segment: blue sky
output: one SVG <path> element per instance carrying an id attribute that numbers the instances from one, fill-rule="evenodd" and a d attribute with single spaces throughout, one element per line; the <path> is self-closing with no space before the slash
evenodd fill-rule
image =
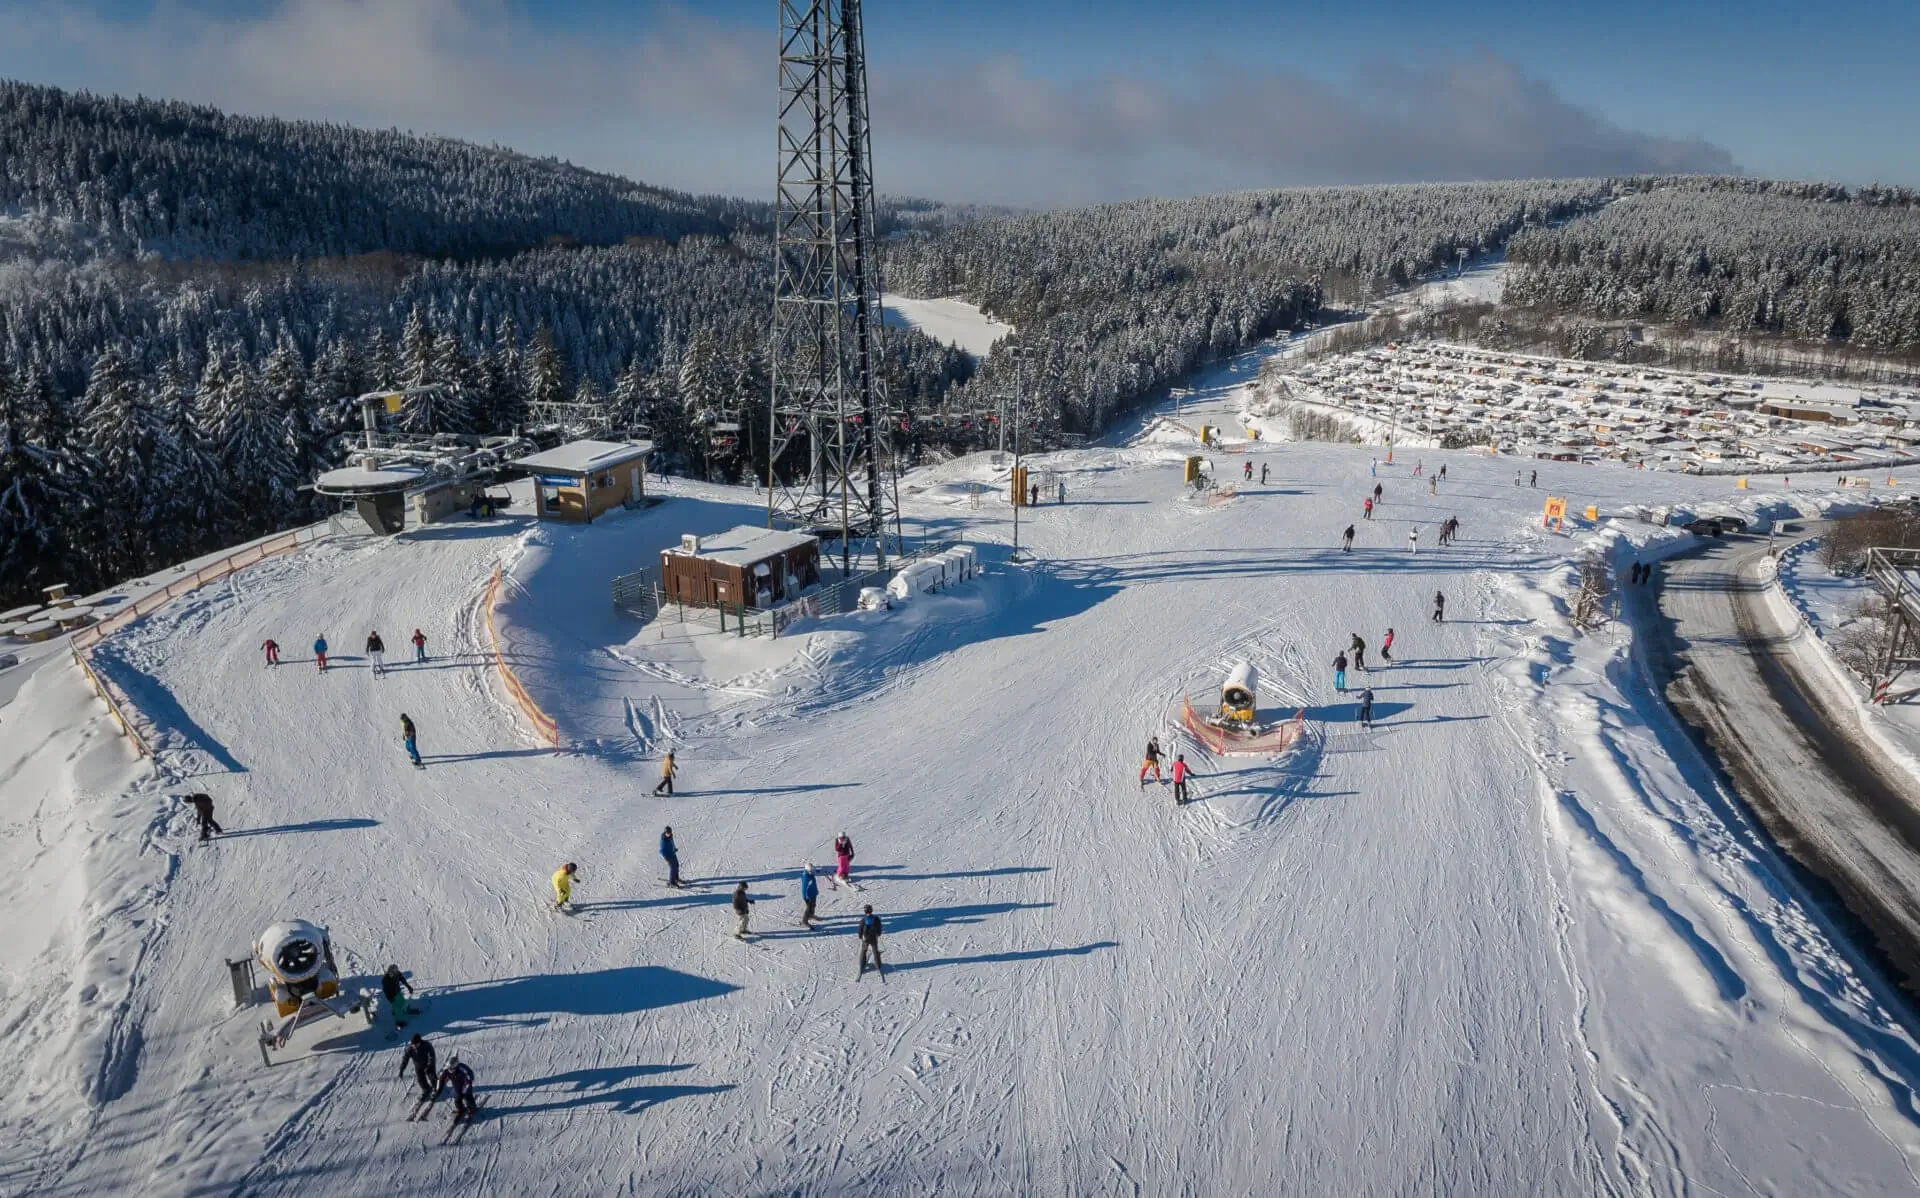
<path id="1" fill-rule="evenodd" d="M 1724 168 L 1761 175 L 1920 185 L 1920 0 L 1718 5 L 1617 0 L 1603 5 L 1413 2 L 1312 5 L 1221 0 L 1048 3 L 1043 0 L 865 0 L 881 189 L 970 201 L 1037 205 L 1257 186 Z M 705 0 L 701 4 L 556 0 L 0 0 L 0 74 L 53 84 L 201 100 L 248 112 L 338 119 L 490 140 L 685 189 L 765 196 L 772 176 L 774 0 Z"/>

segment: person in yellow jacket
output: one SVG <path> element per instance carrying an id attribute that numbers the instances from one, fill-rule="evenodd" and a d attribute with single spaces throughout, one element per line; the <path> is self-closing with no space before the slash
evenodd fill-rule
<path id="1" fill-rule="evenodd" d="M 555 905 L 556 909 L 564 908 L 571 900 L 571 888 L 577 874 L 577 864 L 569 862 L 552 874 L 552 884 L 556 898 Z"/>
<path id="2" fill-rule="evenodd" d="M 661 762 L 661 777 L 653 793 L 656 797 L 664 793 L 670 797 L 673 793 L 673 782 L 677 772 L 674 752 L 669 751 Z"/>

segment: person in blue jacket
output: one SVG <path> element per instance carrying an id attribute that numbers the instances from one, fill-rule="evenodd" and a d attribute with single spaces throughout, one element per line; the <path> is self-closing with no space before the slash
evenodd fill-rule
<path id="1" fill-rule="evenodd" d="M 328 646 L 324 636 L 318 636 L 312 645 L 319 671 L 324 673 L 327 668 L 327 661 L 326 657 Z"/>
<path id="2" fill-rule="evenodd" d="M 801 893 L 804 903 L 804 908 L 801 920 L 803 926 L 810 928 L 817 918 L 816 905 L 819 893 L 819 886 L 810 865 L 803 869 L 801 880 Z"/>
<path id="3" fill-rule="evenodd" d="M 670 871 L 667 884 L 679 888 L 682 884 L 680 877 L 676 842 L 671 827 L 667 825 L 661 834 L 659 851 Z"/>

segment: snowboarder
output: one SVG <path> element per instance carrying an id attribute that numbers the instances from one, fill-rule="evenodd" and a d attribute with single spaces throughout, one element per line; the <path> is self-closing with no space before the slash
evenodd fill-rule
<path id="1" fill-rule="evenodd" d="M 1249 460 L 1243 463 L 1243 481 L 1252 481 L 1253 463 Z"/>
<path id="2" fill-rule="evenodd" d="M 1444 622 L 1445 599 L 1443 593 L 1436 591 L 1434 598 L 1434 607 L 1432 617 L 1432 622 Z"/>
<path id="3" fill-rule="evenodd" d="M 551 883 L 555 894 L 555 910 L 565 909 L 571 901 L 571 891 L 573 883 L 577 880 L 577 863 L 568 862 L 561 867 L 552 875 Z"/>
<path id="4" fill-rule="evenodd" d="M 1430 495 L 1437 495 L 1437 476 L 1429 476 L 1428 478 Z"/>
<path id="5" fill-rule="evenodd" d="M 1352 633 L 1349 647 L 1349 651 L 1352 655 L 1352 661 L 1354 668 L 1361 670 L 1367 669 L 1364 660 L 1366 645 L 1365 641 L 1356 633 Z"/>
<path id="6" fill-rule="evenodd" d="M 442 1088 L 451 1084 L 455 1096 L 454 1123 L 473 1116 L 477 1109 L 477 1102 L 473 1094 L 474 1072 L 455 1055 L 450 1058 L 448 1068 L 441 1073 L 439 1083 Z"/>
<path id="7" fill-rule="evenodd" d="M 1346 528 L 1343 534 L 1343 538 L 1342 551 L 1350 553 L 1352 544 L 1355 534 L 1355 525 L 1349 524 Z"/>
<path id="8" fill-rule="evenodd" d="M 400 720 L 404 746 L 412 762 L 416 768 L 424 768 L 423 762 L 417 748 L 417 731 L 413 722 L 406 713 L 401 713 Z"/>
<path id="9" fill-rule="evenodd" d="M 1345 693 L 1346 685 L 1346 672 L 1348 664 L 1348 660 L 1344 652 L 1337 654 L 1332 664 L 1334 672 L 1334 679 L 1337 692 Z"/>
<path id="10" fill-rule="evenodd" d="M 1386 631 L 1381 648 L 1381 656 L 1384 662 L 1390 665 L 1392 663 L 1391 650 L 1395 637 L 1395 630 L 1390 626 Z"/>
<path id="11" fill-rule="evenodd" d="M 279 662 L 279 647 L 275 639 L 269 638 L 264 641 L 262 646 L 265 656 L 265 664 L 269 666 L 277 666 Z"/>
<path id="12" fill-rule="evenodd" d="M 412 634 L 411 641 L 415 649 L 417 663 L 423 663 L 427 661 L 426 647 L 427 639 L 422 630 L 416 628 Z"/>
<path id="13" fill-rule="evenodd" d="M 679 863 L 676 844 L 672 828 L 666 825 L 661 835 L 659 850 L 669 869 L 668 885 L 677 888 L 682 885 L 679 870 Z"/>
<path id="14" fill-rule="evenodd" d="M 734 934 L 735 938 L 745 940 L 749 932 L 749 913 L 754 901 L 748 897 L 748 883 L 742 880 L 737 885 L 733 893 L 731 902 L 733 910 L 737 918 L 737 925 Z"/>
<path id="15" fill-rule="evenodd" d="M 1188 800 L 1188 779 L 1190 770 L 1185 761 L 1184 754 L 1179 754 L 1176 758 L 1172 772 L 1174 792 L 1174 799 L 1177 805 L 1184 805 Z"/>
<path id="16" fill-rule="evenodd" d="M 325 672 L 327 668 L 327 642 L 323 635 L 316 638 L 312 646 L 319 672 Z"/>
<path id="17" fill-rule="evenodd" d="M 1150 736 L 1145 751 L 1143 764 L 1139 772 L 1139 785 L 1143 790 L 1147 773 L 1151 768 L 1157 783 L 1162 781 L 1161 768 L 1162 752 L 1156 736 Z"/>
<path id="18" fill-rule="evenodd" d="M 185 801 L 192 807 L 198 822 L 199 839 L 203 841 L 208 840 L 210 836 L 223 834 L 223 830 L 214 817 L 214 804 L 210 795 L 203 793 L 196 793 L 185 796 Z"/>
<path id="19" fill-rule="evenodd" d="M 661 776 L 653 792 L 656 797 L 664 793 L 670 797 L 673 793 L 673 782 L 677 769 L 674 752 L 670 750 L 662 761 L 661 768 Z"/>
<path id="20" fill-rule="evenodd" d="M 863 916 L 858 926 L 857 933 L 860 943 L 859 976 L 864 976 L 869 952 L 871 952 L 875 969 L 884 977 L 884 967 L 881 955 L 880 942 L 884 929 L 881 919 L 875 914 L 872 905 L 868 904 L 863 906 Z"/>
<path id="21" fill-rule="evenodd" d="M 1417 555 L 1418 551 L 1418 545 L 1419 529 L 1417 525 L 1410 528 L 1408 536 L 1411 554 Z"/>
<path id="22" fill-rule="evenodd" d="M 836 867 L 835 878 L 841 885 L 851 885 L 850 873 L 851 863 L 854 857 L 854 846 L 849 836 L 844 831 L 832 842 L 836 858 Z"/>
<path id="23" fill-rule="evenodd" d="M 422 1034 L 414 1033 L 411 1038 L 405 1051 L 399 1076 L 404 1077 L 410 1064 L 413 1068 L 416 1082 L 420 1089 L 422 1103 L 437 1096 L 440 1084 L 436 1072 L 436 1049 Z"/>
<path id="24" fill-rule="evenodd" d="M 1371 520 L 1374 506 L 1374 500 L 1370 496 L 1363 499 L 1363 519 L 1367 520 Z"/>
<path id="25" fill-rule="evenodd" d="M 811 865 L 803 869 L 801 877 L 801 894 L 804 905 L 801 921 L 803 927 L 811 928 L 817 918 L 816 907 L 819 893 L 818 884 Z"/>
<path id="26" fill-rule="evenodd" d="M 407 1014 L 413 1013 L 403 998 L 403 994 L 412 995 L 415 990 L 397 964 L 389 964 L 381 979 L 381 988 L 396 1028 L 404 1028 Z"/>
<path id="27" fill-rule="evenodd" d="M 1358 708 L 1358 721 L 1363 729 L 1371 729 L 1372 725 L 1373 691 L 1368 688 L 1362 691 Z"/>
<path id="28" fill-rule="evenodd" d="M 375 630 L 369 633 L 366 641 L 365 650 L 367 655 L 371 662 L 372 671 L 376 676 L 384 673 L 384 642 Z"/>
<path id="29" fill-rule="evenodd" d="M 1269 465 L 1263 461 L 1260 471 L 1260 482 L 1264 487 L 1268 481 Z"/>

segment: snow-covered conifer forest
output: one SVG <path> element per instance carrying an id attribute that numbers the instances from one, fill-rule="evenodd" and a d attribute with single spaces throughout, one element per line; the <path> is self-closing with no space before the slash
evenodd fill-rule
<path id="1" fill-rule="evenodd" d="M 339 400 L 371 388 L 438 383 L 450 388 L 445 405 L 409 414 L 414 427 L 486 433 L 511 428 L 533 401 L 585 395 L 609 400 L 618 422 L 648 428 L 672 468 L 703 473 L 696 421 L 725 408 L 747 427 L 744 469 L 763 456 L 771 279 L 768 204 L 676 192 L 494 147 L 337 125 L 230 116 L 206 107 L 0 82 L 0 574 L 9 600 L 57 578 L 88 587 L 315 516 L 304 482 L 335 460 L 350 414 Z M 1743 180 L 1630 179 L 1272 190 L 1026 214 L 890 199 L 879 215 L 887 285 L 907 295 L 960 296 L 1021 329 L 1022 357 L 996 352 L 982 362 L 909 330 L 888 337 L 886 364 L 893 401 L 918 417 L 915 448 L 969 448 L 988 434 L 976 416 L 1017 384 L 1037 434 L 1088 433 L 1200 365 L 1325 315 L 1324 308 L 1404 285 L 1457 259 L 1514 248 L 1516 299 L 1602 313 L 1721 316 L 1761 329 L 1909 350 L 1920 335 L 1916 209 L 1908 193 L 1761 184 Z M 191 482 L 218 474 L 244 482 L 215 491 Z"/>

